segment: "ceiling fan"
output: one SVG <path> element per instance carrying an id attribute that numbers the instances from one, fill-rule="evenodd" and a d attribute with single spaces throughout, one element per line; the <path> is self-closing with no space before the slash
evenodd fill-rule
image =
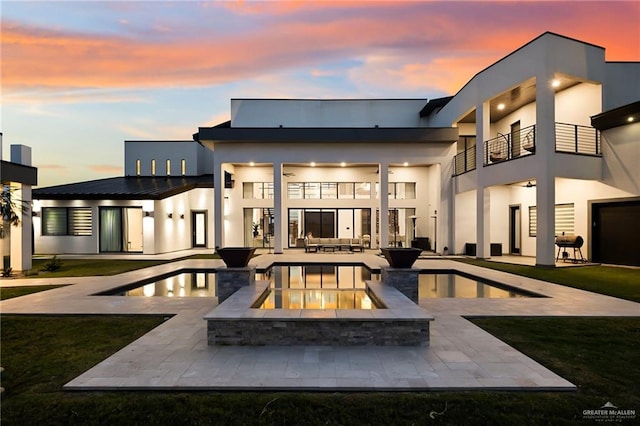
<path id="1" fill-rule="evenodd" d="M 295 173 L 291 172 L 283 172 L 282 174 L 287 177 L 290 177 L 295 176 Z"/>
<path id="2" fill-rule="evenodd" d="M 536 183 L 532 183 L 530 180 L 524 185 L 520 185 L 520 186 L 528 188 L 536 187 Z"/>

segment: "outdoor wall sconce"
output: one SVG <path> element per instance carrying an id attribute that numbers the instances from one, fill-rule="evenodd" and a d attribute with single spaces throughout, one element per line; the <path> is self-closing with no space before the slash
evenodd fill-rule
<path id="1" fill-rule="evenodd" d="M 185 217 L 184 213 L 183 215 L 182 213 L 180 216 L 180 219 L 184 219 Z"/>
<path id="2" fill-rule="evenodd" d="M 40 211 L 32 211 L 32 217 L 40 217 Z"/>
<path id="3" fill-rule="evenodd" d="M 153 212 L 148 211 L 144 211 L 144 216 L 147 217 L 153 217 Z"/>
<path id="4" fill-rule="evenodd" d="M 168 213 L 168 218 L 172 218 L 173 216 L 173 214 L 172 213 Z"/>

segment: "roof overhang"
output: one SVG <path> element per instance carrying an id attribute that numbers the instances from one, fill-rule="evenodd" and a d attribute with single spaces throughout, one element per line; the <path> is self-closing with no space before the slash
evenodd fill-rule
<path id="1" fill-rule="evenodd" d="M 0 160 L 0 182 L 5 183 L 12 182 L 16 182 L 24 184 L 33 185 L 31 186 L 37 185 L 37 168 L 16 163 Z"/>
<path id="2" fill-rule="evenodd" d="M 606 111 L 591 117 L 591 125 L 600 131 L 624 125 L 640 122 L 640 101 L 629 104 L 607 111 Z"/>
<path id="3" fill-rule="evenodd" d="M 199 176 L 169 177 L 143 177 L 133 176 L 110 178 L 77 183 L 34 189 L 33 194 L 33 199 L 40 200 L 160 200 L 197 188 L 213 188 L 213 175 L 203 175 Z"/>
<path id="4" fill-rule="evenodd" d="M 270 143 L 342 143 L 378 143 L 401 142 L 420 142 L 427 143 L 450 142 L 456 141 L 458 137 L 456 128 L 334 128 L 242 128 L 200 127 L 198 133 L 193 135 L 194 139 L 199 142 L 223 143 L 229 142 Z"/>

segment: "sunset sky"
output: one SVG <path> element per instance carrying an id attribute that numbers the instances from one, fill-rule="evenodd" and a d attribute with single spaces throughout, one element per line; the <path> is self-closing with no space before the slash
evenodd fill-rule
<path id="1" fill-rule="evenodd" d="M 229 98 L 432 98 L 455 94 L 474 74 L 544 32 L 551 31 L 605 47 L 608 61 L 640 61 L 640 1 L 500 1 L 496 2 L 476 1 L 351 2 L 335 1 L 299 2 L 265 1 L 253 2 L 140 1 L 136 2 L 94 1 L 1 1 L 1 101 L 0 130 L 4 135 L 4 158 L 8 160 L 9 144 L 26 144 L 33 148 L 33 164 L 39 168 L 39 187 L 123 175 L 124 140 L 189 140 L 199 126 L 211 126 L 229 119 Z"/>

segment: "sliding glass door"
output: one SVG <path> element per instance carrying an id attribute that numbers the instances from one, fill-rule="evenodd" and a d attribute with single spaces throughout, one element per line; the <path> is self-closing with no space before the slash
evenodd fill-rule
<path id="1" fill-rule="evenodd" d="M 329 209 L 306 209 L 292 208 L 288 210 L 289 247 L 304 247 L 303 238 L 310 233 L 315 237 L 336 238 L 370 238 L 371 230 L 371 209 L 348 208 L 348 209 L 339 208 Z"/>
<path id="2" fill-rule="evenodd" d="M 100 221 L 99 226 L 99 240 L 100 252 L 143 252 L 142 207 L 129 208 L 117 207 L 100 207 L 99 212 Z"/>

